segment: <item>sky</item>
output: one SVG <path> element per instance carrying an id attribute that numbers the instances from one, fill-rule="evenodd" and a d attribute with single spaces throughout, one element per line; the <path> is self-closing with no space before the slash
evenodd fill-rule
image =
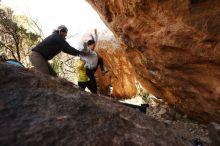
<path id="1" fill-rule="evenodd" d="M 97 28 L 98 30 L 102 30 L 106 29 L 106 27 L 94 9 L 84 0 L 1 0 L 1 4 L 7 6 L 11 7 L 15 12 L 15 14 L 23 14 L 27 16 L 30 16 L 33 20 L 37 20 L 39 23 L 41 27 L 45 37 L 51 34 L 52 31 L 62 24 L 67 26 L 69 30 L 68 32 L 68 36 L 71 36 L 77 34 L 79 35 L 70 38 L 66 40 L 72 45 L 76 47 L 82 36 L 86 31 Z"/>

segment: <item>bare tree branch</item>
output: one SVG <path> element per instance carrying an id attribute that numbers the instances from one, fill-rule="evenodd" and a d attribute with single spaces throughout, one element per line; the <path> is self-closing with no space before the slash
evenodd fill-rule
<path id="1" fill-rule="evenodd" d="M 15 57 L 14 51 L 9 47 L 2 42 L 0 40 L 0 46 L 1 44 L 4 48 L 5 46 L 5 49 L 9 50 L 11 52 L 14 59 L 18 59 Z"/>

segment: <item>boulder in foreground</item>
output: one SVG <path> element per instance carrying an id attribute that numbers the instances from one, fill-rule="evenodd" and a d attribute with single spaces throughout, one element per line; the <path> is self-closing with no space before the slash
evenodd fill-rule
<path id="1" fill-rule="evenodd" d="M 80 145 L 96 146 L 111 145 L 156 145 L 165 146 L 188 145 L 172 131 L 168 130 L 164 125 L 153 119 L 143 114 L 138 113 L 131 109 L 120 104 L 113 100 L 103 96 L 92 95 L 78 89 L 76 86 L 69 82 L 30 71 L 26 69 L 22 69 L 11 66 L 0 64 L 0 77 L 1 75 L 0 85 L 0 144 L 6 146 L 10 145 L 15 146 L 19 145 L 26 146 L 30 146 L 63 145 L 67 146 Z"/>

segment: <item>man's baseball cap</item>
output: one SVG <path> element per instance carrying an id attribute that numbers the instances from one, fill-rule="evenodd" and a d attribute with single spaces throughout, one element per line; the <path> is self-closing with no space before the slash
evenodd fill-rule
<path id="1" fill-rule="evenodd" d="M 65 32 L 68 32 L 68 30 L 66 26 L 65 25 L 62 25 L 58 26 L 57 30 Z"/>

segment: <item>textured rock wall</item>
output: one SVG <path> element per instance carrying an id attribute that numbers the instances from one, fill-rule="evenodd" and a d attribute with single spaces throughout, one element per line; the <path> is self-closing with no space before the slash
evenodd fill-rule
<path id="1" fill-rule="evenodd" d="M 96 10 L 107 26 L 112 30 L 115 35 L 125 43 L 129 47 L 126 51 L 127 55 L 136 73 L 136 77 L 150 92 L 159 97 L 164 99 L 182 111 L 195 118 L 205 121 L 215 121 L 220 122 L 220 58 L 220 1 L 218 0 L 87 0 Z"/>
<path id="2" fill-rule="evenodd" d="M 100 89 L 100 93 L 104 94 L 108 94 L 109 92 L 109 85 L 113 86 L 113 91 L 111 96 L 116 98 L 119 99 L 131 98 L 131 97 L 136 95 L 137 91 L 135 82 L 136 76 L 133 68 L 129 61 L 125 52 L 125 46 L 119 43 L 114 41 L 104 40 L 100 40 L 97 45 L 96 50 L 97 52 L 103 59 L 108 72 L 105 76 L 103 76 L 100 69 L 96 72 L 97 80 Z"/>
<path id="3" fill-rule="evenodd" d="M 112 33 L 112 32 L 107 29 L 103 29 L 105 30 L 98 30 L 98 42 L 96 46 L 95 50 L 99 56 L 101 56 L 104 61 L 104 64 L 106 68 L 106 71 L 109 71 L 104 75 L 102 75 L 100 68 L 96 71 L 96 78 L 99 89 L 100 94 L 107 95 L 109 95 L 109 88 L 110 84 L 113 88 L 113 91 L 111 95 L 111 97 L 119 99 L 123 99 L 130 98 L 136 95 L 137 91 L 135 82 L 136 80 L 136 76 L 133 68 L 130 62 L 129 61 L 125 51 L 127 47 L 123 44 L 117 39 L 115 37 Z M 94 30 L 88 30 L 83 36 L 81 40 L 85 42 L 86 42 L 91 39 L 91 34 L 94 35 Z"/>
<path id="4" fill-rule="evenodd" d="M 128 145 L 136 146 L 143 145 L 152 145 L 169 146 L 184 145 L 188 146 L 190 142 L 184 142 L 182 138 L 173 131 L 169 130 L 165 125 L 143 114 L 139 113 L 134 110 L 124 106 L 109 98 L 102 96 L 93 95 L 80 90 L 73 84 L 64 80 L 58 79 L 36 72 L 32 72 L 26 69 L 20 69 L 13 66 L 0 64 L 0 77 L 1 75 L 0 85 L 0 146 L 50 146 L 48 145 L 58 146 L 62 145 L 69 146 L 77 145 L 84 146 L 96 146 L 113 145 L 111 146 Z"/>

